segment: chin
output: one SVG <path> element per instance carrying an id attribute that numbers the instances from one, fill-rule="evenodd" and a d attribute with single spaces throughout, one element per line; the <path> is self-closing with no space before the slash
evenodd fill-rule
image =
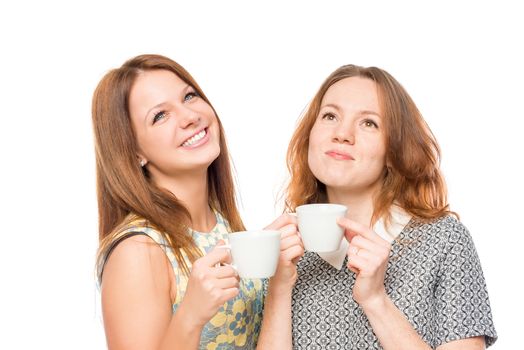
<path id="1" fill-rule="evenodd" d="M 348 177 L 347 172 L 343 171 L 334 171 L 328 167 L 326 167 L 325 170 L 319 171 L 312 171 L 313 175 L 321 182 L 327 186 L 332 187 L 346 187 L 352 183 L 352 179 Z"/>
<path id="2" fill-rule="evenodd" d="M 327 188 L 338 189 L 347 189 L 352 188 L 352 183 L 347 181 L 321 181 Z"/>

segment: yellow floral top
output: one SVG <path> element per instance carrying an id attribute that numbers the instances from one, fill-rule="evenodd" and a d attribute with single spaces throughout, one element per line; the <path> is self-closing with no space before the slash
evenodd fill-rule
<path id="1" fill-rule="evenodd" d="M 199 349 L 204 350 L 234 349 L 239 350 L 255 349 L 261 325 L 264 298 L 263 283 L 262 279 L 240 279 L 240 292 L 238 296 L 228 301 L 219 309 L 217 313 L 205 326 L 201 335 Z M 177 294 L 171 310 L 175 313 L 185 294 L 188 281 L 187 277 L 178 266 L 173 252 L 160 232 L 146 225 L 144 219 L 137 217 L 114 238 L 113 242 L 120 242 L 122 238 L 131 234 L 145 234 L 158 243 L 165 252 L 172 265 L 176 279 Z M 204 255 L 213 248 L 220 239 L 228 243 L 228 234 L 231 230 L 228 222 L 216 211 L 216 225 L 209 234 L 190 230 L 196 244 L 201 250 Z M 102 266 L 98 270 L 101 274 L 107 255 L 101 259 Z M 183 254 L 190 270 L 191 264 L 186 255 Z"/>

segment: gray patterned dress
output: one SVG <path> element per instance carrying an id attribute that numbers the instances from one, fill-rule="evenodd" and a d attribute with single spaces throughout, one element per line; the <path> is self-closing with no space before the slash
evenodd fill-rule
<path id="1" fill-rule="evenodd" d="M 412 219 L 392 244 L 385 281 L 386 292 L 395 304 L 404 314 L 424 341 L 433 348 L 450 341 L 476 336 L 485 336 L 487 346 L 493 345 L 497 337 L 493 323 L 487 290 L 480 263 L 471 236 L 465 227 L 453 217 L 447 216 L 428 224 Z M 344 266 L 339 272 L 315 253 L 306 252 L 298 264 L 298 278 L 293 292 L 292 311 L 293 335 L 293 348 L 313 350 L 320 349 L 382 349 L 363 311 L 353 299 L 352 290 L 356 276 Z"/>

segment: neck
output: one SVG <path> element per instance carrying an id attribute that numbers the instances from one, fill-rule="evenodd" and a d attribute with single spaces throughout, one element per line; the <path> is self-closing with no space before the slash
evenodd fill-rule
<path id="1" fill-rule="evenodd" d="M 371 219 L 374 211 L 373 196 L 373 191 L 357 192 L 335 188 L 329 188 L 328 186 L 327 191 L 328 201 L 331 203 L 344 204 L 348 209 L 347 217 L 350 219 L 370 227 L 372 226 Z"/>
<path id="2" fill-rule="evenodd" d="M 157 185 L 168 190 L 173 193 L 176 197 L 188 210 L 191 218 L 191 228 L 199 232 L 210 232 L 216 224 L 216 219 L 214 214 L 209 205 L 208 185 L 207 176 L 207 169 L 197 172 L 193 172 L 176 176 L 157 176 L 154 180 Z"/>

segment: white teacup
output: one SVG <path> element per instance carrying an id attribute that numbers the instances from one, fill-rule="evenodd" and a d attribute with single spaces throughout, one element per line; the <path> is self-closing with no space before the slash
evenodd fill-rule
<path id="1" fill-rule="evenodd" d="M 232 233 L 228 235 L 230 244 L 218 247 L 230 248 L 232 259 L 232 265 L 238 272 L 240 278 L 267 278 L 274 275 L 278 264 L 280 249 L 280 239 L 281 235 L 279 231 L 271 230 L 252 230 Z"/>
<path id="2" fill-rule="evenodd" d="M 344 229 L 336 223 L 337 218 L 346 216 L 347 211 L 347 207 L 343 205 L 325 203 L 327 204 L 308 204 L 297 207 L 296 212 L 298 220 L 298 227 L 306 250 L 314 252 L 330 252 L 338 250 L 342 239 L 344 235 Z"/>

